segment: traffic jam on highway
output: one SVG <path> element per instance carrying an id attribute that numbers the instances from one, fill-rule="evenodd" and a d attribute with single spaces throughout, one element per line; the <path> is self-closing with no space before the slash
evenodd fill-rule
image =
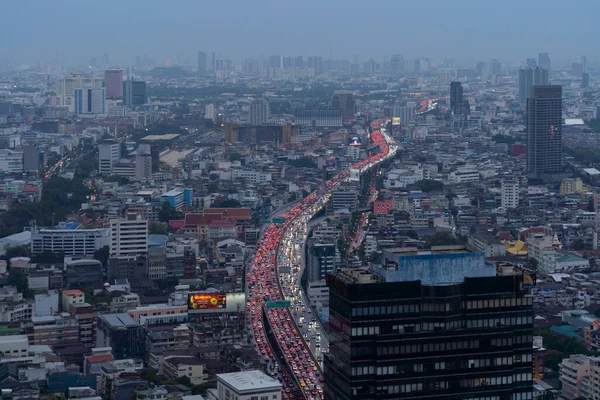
<path id="1" fill-rule="evenodd" d="M 288 307 L 281 308 L 273 307 L 273 302 L 279 300 L 290 300 L 296 317 L 314 328 L 316 321 L 309 308 L 302 301 L 299 284 L 298 258 L 293 256 L 292 247 L 306 239 L 306 224 L 325 204 L 334 189 L 349 178 L 351 170 L 345 170 L 310 194 L 284 214 L 280 219 L 283 223 L 270 224 L 263 234 L 262 243 L 257 246 L 254 260 L 247 273 L 247 316 L 257 349 L 261 355 L 266 366 L 267 372 L 281 381 L 284 399 L 304 398 L 309 399 L 323 399 L 323 381 L 322 371 L 318 361 L 307 343 L 307 335 L 301 331 Z M 371 141 L 381 150 L 376 154 L 369 154 L 369 158 L 353 165 L 351 169 L 356 169 L 363 172 L 395 154 L 396 149 L 392 138 L 377 128 L 387 120 L 381 120 L 372 123 Z M 278 359 L 268 340 L 265 327 L 265 322 L 270 326 L 277 343 L 272 343 L 278 348 L 277 353 L 283 356 L 282 360 Z M 281 282 L 278 270 L 278 261 L 281 268 Z M 263 320 L 263 313 L 267 316 L 268 321 Z"/>

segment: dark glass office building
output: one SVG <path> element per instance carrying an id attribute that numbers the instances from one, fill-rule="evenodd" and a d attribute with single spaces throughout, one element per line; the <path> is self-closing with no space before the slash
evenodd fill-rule
<path id="1" fill-rule="evenodd" d="M 146 89 L 146 82 L 142 81 L 127 80 L 123 82 L 123 102 L 127 107 L 131 107 L 146 104 L 147 100 Z"/>
<path id="2" fill-rule="evenodd" d="M 527 100 L 527 158 L 528 174 L 530 178 L 537 178 L 551 180 L 553 175 L 557 176 L 563 173 L 562 152 L 562 87 L 558 85 L 545 85 L 543 86 L 533 86 L 532 95 Z"/>
<path id="3" fill-rule="evenodd" d="M 495 266 L 481 265 L 480 253 L 459 252 L 455 253 L 434 252 L 420 254 L 415 250 L 412 254 L 392 255 L 399 263 L 388 260 L 386 268 L 341 270 L 328 276 L 327 281 L 330 291 L 330 347 L 324 361 L 325 399 L 429 399 L 434 398 L 458 400 L 477 399 L 501 400 L 532 399 L 532 358 L 533 312 L 532 299 L 524 294 L 521 275 L 495 276 Z M 412 275 L 424 279 L 408 281 L 393 281 L 403 275 Z M 471 275 L 453 283 L 448 282 L 460 274 Z"/>

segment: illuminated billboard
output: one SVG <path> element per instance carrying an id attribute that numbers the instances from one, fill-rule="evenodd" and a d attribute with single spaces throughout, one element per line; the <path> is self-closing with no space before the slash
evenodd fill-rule
<path id="1" fill-rule="evenodd" d="M 361 144 L 360 138 L 358 137 L 354 137 L 350 140 L 349 145 L 352 146 L 360 146 Z"/>
<path id="2" fill-rule="evenodd" d="M 202 310 L 221 309 L 225 309 L 227 304 L 227 298 L 226 294 L 220 293 L 190 293 L 188 297 L 188 310 Z"/>
<path id="3" fill-rule="evenodd" d="M 244 313 L 246 306 L 245 293 L 209 293 L 195 292 L 188 295 L 188 314 L 204 314 L 237 313 Z"/>
<path id="4" fill-rule="evenodd" d="M 393 117 L 392 120 L 392 125 L 399 125 L 401 124 L 401 120 L 400 117 Z"/>

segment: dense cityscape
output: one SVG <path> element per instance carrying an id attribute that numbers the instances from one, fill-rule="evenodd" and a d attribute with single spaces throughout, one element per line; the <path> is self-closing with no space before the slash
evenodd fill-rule
<path id="1" fill-rule="evenodd" d="M 260 50 L 259 55 L 223 54 L 209 40 L 189 40 L 203 49 L 162 57 L 169 49 L 115 56 L 103 51 L 52 58 L 0 53 L 0 393 L 2 400 L 55 399 L 106 400 L 312 400 L 388 399 L 511 400 L 600 399 L 600 167 L 600 69 L 591 56 L 553 57 L 553 42 L 517 61 L 483 57 L 407 56 L 399 45 L 387 55 L 342 56 L 328 39 L 325 54 Z"/>

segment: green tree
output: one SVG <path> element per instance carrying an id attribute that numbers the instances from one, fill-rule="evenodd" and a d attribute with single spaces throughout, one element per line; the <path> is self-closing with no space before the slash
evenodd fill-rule
<path id="1" fill-rule="evenodd" d="M 13 268 L 10 272 L 8 278 L 8 284 L 16 287 L 18 291 L 22 293 L 25 297 L 29 297 L 28 279 L 24 272 L 17 268 Z"/>
<path id="2" fill-rule="evenodd" d="M 5 250 L 5 254 L 4 259 L 9 260 L 14 257 L 28 257 L 29 255 L 29 249 L 24 246 L 10 246 Z"/>
<path id="3" fill-rule="evenodd" d="M 317 168 L 317 164 L 312 160 L 309 158 L 305 157 L 293 160 L 288 160 L 288 163 L 294 167 L 299 168 Z"/>
<path id="4" fill-rule="evenodd" d="M 238 208 L 242 207 L 242 205 L 238 200 L 234 199 L 226 199 L 228 200 L 220 201 L 215 201 L 212 205 L 212 207 L 225 208 Z"/>
<path id="5" fill-rule="evenodd" d="M 152 221 L 154 222 L 150 222 L 149 227 L 149 233 L 151 234 L 155 234 L 168 235 L 169 232 L 167 226 L 164 224 L 156 222 Z"/>
<path id="6" fill-rule="evenodd" d="M 161 207 L 160 211 L 159 209 L 158 217 L 161 222 L 168 222 L 171 220 L 175 220 L 180 219 L 183 217 L 182 213 L 181 213 L 174 208 L 167 202 L 162 202 Z"/>
<path id="7" fill-rule="evenodd" d="M 424 179 L 415 183 L 416 186 L 422 191 L 427 193 L 432 192 L 442 192 L 444 188 L 444 184 L 440 181 L 428 179 Z"/>
<path id="8" fill-rule="evenodd" d="M 425 243 L 426 247 L 438 246 L 445 245 L 457 245 L 461 242 L 447 232 L 438 232 L 434 235 L 426 238 Z"/>
<path id="9" fill-rule="evenodd" d="M 240 161 L 242 158 L 242 157 L 239 153 L 235 152 L 233 152 L 229 154 L 229 158 L 230 162 Z"/>
<path id="10" fill-rule="evenodd" d="M 556 350 L 548 350 L 545 355 L 544 358 L 544 363 L 545 367 L 549 368 L 555 371 L 559 370 L 558 369 L 558 366 L 561 362 L 563 359 L 568 357 L 566 354 Z"/>
<path id="11" fill-rule="evenodd" d="M 109 246 L 103 246 L 103 247 L 99 249 L 94 252 L 94 259 L 95 259 L 101 262 L 103 266 L 107 266 L 110 255 L 110 251 Z"/>
<path id="12" fill-rule="evenodd" d="M 49 264 L 58 263 L 62 263 L 64 260 L 64 253 L 60 252 L 57 253 L 49 251 L 44 251 L 44 252 L 33 255 L 32 260 L 31 258 L 32 263 Z"/>

